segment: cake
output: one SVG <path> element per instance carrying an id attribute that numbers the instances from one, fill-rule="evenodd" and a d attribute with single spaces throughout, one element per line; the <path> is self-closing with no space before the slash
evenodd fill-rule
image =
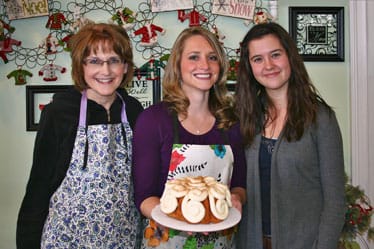
<path id="1" fill-rule="evenodd" d="M 164 191 L 160 200 L 160 210 L 170 217 L 193 224 L 205 224 L 221 222 L 227 218 L 229 214 L 229 210 L 232 206 L 231 199 L 231 195 L 227 185 L 218 182 L 212 177 L 206 176 L 204 177 L 201 176 L 197 177 L 187 177 L 170 180 L 166 182 Z"/>

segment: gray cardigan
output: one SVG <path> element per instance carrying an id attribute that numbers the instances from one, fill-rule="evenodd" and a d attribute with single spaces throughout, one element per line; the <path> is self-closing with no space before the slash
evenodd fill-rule
<path id="1" fill-rule="evenodd" d="M 325 107 L 321 107 L 318 113 L 316 124 L 306 129 L 302 137 L 299 141 L 288 142 L 281 134 L 277 141 L 272 155 L 271 174 L 271 219 L 272 249 L 337 249 L 337 244 L 344 221 L 345 213 L 344 170 L 344 164 L 341 133 L 334 113 L 328 111 Z M 248 170 L 247 175 L 247 204 L 243 208 L 243 215 L 238 234 L 238 249 L 262 249 L 262 235 L 259 166 L 259 150 L 261 138 L 261 134 L 259 134 L 252 145 L 246 151 L 246 157 Z"/>

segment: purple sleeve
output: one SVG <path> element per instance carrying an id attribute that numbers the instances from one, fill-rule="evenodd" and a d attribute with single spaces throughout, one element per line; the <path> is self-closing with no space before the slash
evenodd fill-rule
<path id="1" fill-rule="evenodd" d="M 231 188 L 235 187 L 239 187 L 246 188 L 246 177 L 247 169 L 245 156 L 244 147 L 242 141 L 242 137 L 240 133 L 240 131 L 239 124 L 234 125 L 229 131 L 230 144 L 234 155 L 234 159 L 233 172 L 231 182 Z"/>
<path id="2" fill-rule="evenodd" d="M 139 209 L 141 203 L 147 198 L 153 196 L 161 196 L 164 184 L 166 180 L 168 167 L 171 153 L 172 139 L 166 139 L 172 136 L 171 120 L 166 111 L 161 104 L 157 104 L 146 109 L 142 112 L 138 118 L 134 129 L 133 150 L 133 168 L 135 197 L 135 202 L 138 209 Z"/>
<path id="3" fill-rule="evenodd" d="M 135 202 L 138 209 L 143 201 L 152 196 L 156 196 L 161 197 L 167 177 L 168 172 L 173 141 L 173 124 L 171 116 L 168 113 L 165 104 L 159 103 L 144 110 L 137 119 L 134 131 L 133 155 L 134 169 L 133 167 L 135 196 Z M 231 187 L 246 187 L 246 162 L 239 127 L 239 125 L 234 125 L 227 133 L 229 137 L 229 141 L 234 155 L 234 160 L 233 173 L 231 183 Z M 179 128 L 180 143 L 205 144 L 225 143 L 222 134 L 219 130 L 214 129 L 206 135 L 198 136 L 186 132 L 183 128 Z"/>

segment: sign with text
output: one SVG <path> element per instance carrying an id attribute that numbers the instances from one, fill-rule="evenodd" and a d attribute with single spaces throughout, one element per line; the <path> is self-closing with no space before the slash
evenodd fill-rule
<path id="1" fill-rule="evenodd" d="M 49 14 L 48 4 L 48 0 L 5 0 L 5 3 L 9 20 L 25 18 L 41 16 L 45 16 Z"/>
<path id="2" fill-rule="evenodd" d="M 126 88 L 127 92 L 132 96 L 138 99 L 141 103 L 144 108 L 146 108 L 153 104 L 158 102 L 160 99 L 161 86 L 160 85 L 160 69 L 157 69 L 155 74 L 151 72 L 145 71 L 141 71 L 137 70 L 135 71 L 133 79 Z"/>
<path id="3" fill-rule="evenodd" d="M 214 14 L 228 16 L 246 19 L 249 20 L 253 20 L 254 12 L 255 8 L 256 0 L 213 0 L 212 13 Z"/>
<path id="4" fill-rule="evenodd" d="M 153 12 L 169 11 L 173 10 L 190 9 L 194 8 L 193 7 L 193 1 L 191 0 L 151 0 L 152 13 Z"/>

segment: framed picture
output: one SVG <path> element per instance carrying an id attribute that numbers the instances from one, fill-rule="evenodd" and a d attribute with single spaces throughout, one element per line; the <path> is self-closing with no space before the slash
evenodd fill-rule
<path id="1" fill-rule="evenodd" d="M 230 94 L 235 94 L 236 85 L 236 81 L 232 80 L 227 80 L 226 85 L 228 90 Z"/>
<path id="2" fill-rule="evenodd" d="M 139 70 L 135 70 L 134 77 L 126 89 L 130 95 L 136 98 L 140 101 L 144 108 L 146 108 L 155 103 L 159 102 L 161 97 L 161 90 L 160 79 L 161 75 L 160 72 L 160 68 L 155 68 L 157 69 L 147 71 Z"/>
<path id="3" fill-rule="evenodd" d="M 57 92 L 65 91 L 73 85 L 47 85 L 49 86 L 41 85 L 27 85 L 26 88 L 26 131 L 35 131 L 37 130 L 41 112 L 45 105 L 49 103 L 52 99 L 53 94 Z"/>
<path id="4" fill-rule="evenodd" d="M 4 0 L 9 20 L 19 19 L 26 18 L 41 16 L 45 16 L 49 14 L 48 0 Z"/>
<path id="5" fill-rule="evenodd" d="M 344 61 L 344 7 L 289 7 L 289 32 L 296 43 L 299 52 L 305 61 Z"/>

